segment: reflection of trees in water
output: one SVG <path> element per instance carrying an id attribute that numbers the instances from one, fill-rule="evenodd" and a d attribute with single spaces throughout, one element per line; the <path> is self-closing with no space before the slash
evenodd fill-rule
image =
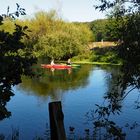
<path id="1" fill-rule="evenodd" d="M 7 118 L 11 116 L 11 112 L 6 109 L 8 108 L 5 107 L 7 103 L 10 99 L 10 97 L 14 94 L 11 92 L 10 94 L 10 90 L 9 92 L 5 93 L 4 92 L 0 93 L 0 120 L 4 120 L 2 119 Z"/>
<path id="2" fill-rule="evenodd" d="M 18 140 L 22 139 L 21 135 L 22 137 L 22 134 L 20 130 L 16 128 L 12 128 L 10 132 L 9 131 L 8 135 L 0 134 L 0 140 Z M 30 140 L 50 140 L 50 129 L 48 123 L 46 123 L 45 131 L 44 131 L 43 135 L 39 136 L 41 135 L 34 134 L 34 137 Z"/>
<path id="3" fill-rule="evenodd" d="M 19 56 L 0 56 L 0 61 L 1 59 L 0 65 L 1 69 L 0 70 L 0 109 L 1 113 L 0 114 L 0 118 L 3 119 L 6 117 L 9 117 L 11 113 L 8 111 L 7 110 L 5 107 L 7 103 L 14 94 L 11 89 L 11 86 L 17 85 L 17 84 L 21 83 L 21 74 L 27 75 L 31 75 L 31 71 L 30 66 L 34 63 L 34 59 L 32 58 L 26 58 L 26 59 Z"/>
<path id="4" fill-rule="evenodd" d="M 68 90 L 74 90 L 80 87 L 84 87 L 84 86 L 88 85 L 88 79 L 92 66 L 83 65 L 81 68 L 76 69 L 72 69 L 71 75 L 70 73 L 69 75 L 67 70 L 55 70 L 53 74 L 52 73 L 50 70 L 51 69 L 44 69 L 40 70 L 43 71 L 38 73 L 42 73 L 39 77 L 31 78 L 26 77 L 22 77 L 22 84 L 20 84 L 20 88 L 25 89 L 23 90 L 32 91 L 29 93 L 35 94 L 44 98 L 50 96 L 54 99 L 60 99 L 61 94 Z M 38 71 L 37 68 L 36 70 Z"/>
<path id="5" fill-rule="evenodd" d="M 131 91 L 135 89 L 139 90 L 140 84 L 139 85 L 140 79 L 139 75 L 140 73 L 138 72 L 140 69 L 137 69 L 137 67 L 133 67 L 134 65 L 130 67 L 130 65 L 125 65 L 121 67 L 119 68 L 121 69 L 114 69 L 116 70 L 111 69 L 111 73 L 106 77 L 108 87 L 108 91 L 106 93 L 104 97 L 104 101 L 102 105 L 96 104 L 96 109 L 89 113 L 87 113 L 87 118 L 93 122 L 94 132 L 93 130 L 94 135 L 94 139 L 122 139 L 126 139 L 126 137 L 128 133 L 124 132 L 126 131 L 126 129 L 132 130 L 137 128 L 140 127 L 140 124 L 137 122 L 131 122 L 131 124 L 127 123 L 123 126 L 121 124 L 117 124 L 114 119 L 115 116 L 120 115 L 121 115 L 122 111 L 123 103 L 125 99 Z M 135 99 L 134 104 L 136 104 L 136 108 L 134 109 L 139 109 L 139 103 L 140 105 L 139 98 L 140 94 L 138 94 L 138 98 Z"/>
<path id="6" fill-rule="evenodd" d="M 108 90 L 105 94 L 104 99 L 105 99 L 102 105 L 100 105 L 96 104 L 96 108 L 89 116 L 88 114 L 89 119 L 93 121 L 93 126 L 94 126 L 92 138 L 97 139 L 99 138 L 104 139 L 116 139 L 125 139 L 127 134 L 125 130 L 133 130 L 138 128 L 139 126 L 138 122 L 133 122 L 130 124 L 127 123 L 122 126 L 122 125 L 116 123 L 114 119 L 111 118 L 114 116 L 121 115 L 122 111 L 123 103 L 128 94 L 131 93 L 132 90 L 136 88 L 136 86 L 137 82 L 133 82 L 129 79 L 135 78 L 132 76 L 136 77 L 134 73 L 127 73 L 126 69 L 122 69 L 122 67 L 114 66 L 116 67 L 100 66 L 99 67 L 107 72 L 105 79 L 106 79 L 106 84 L 108 88 Z M 71 76 L 67 74 L 67 71 L 55 71 L 54 75 L 52 75 L 51 71 L 47 70 L 42 70 L 44 71 L 43 76 L 39 77 L 37 78 L 39 79 L 30 79 L 26 77 L 23 77 L 23 84 L 21 84 L 22 88 L 32 91 L 35 93 L 43 96 L 43 98 L 47 95 L 53 96 L 53 98 L 58 98 L 60 97 L 56 97 L 56 93 L 61 92 L 59 89 L 60 89 L 64 92 L 66 90 L 72 89 L 76 89 L 78 87 L 86 86 L 87 80 L 88 75 L 89 77 L 89 72 L 92 67 L 88 67 L 86 66 L 82 68 L 72 72 Z M 134 103 L 135 103 L 137 110 L 139 107 L 139 94 L 138 97 Z M 89 130 L 87 136 L 90 137 L 89 134 Z M 82 81 L 84 81 L 84 84 L 81 84 Z M 55 86 L 57 86 L 57 87 L 55 91 Z M 129 77 L 131 76 L 132 78 Z M 58 92 L 57 90 L 58 87 Z M 44 90 L 42 91 L 39 90 Z"/>

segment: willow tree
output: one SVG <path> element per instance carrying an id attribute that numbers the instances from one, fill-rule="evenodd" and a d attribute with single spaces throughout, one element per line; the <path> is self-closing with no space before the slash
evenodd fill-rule
<path id="1" fill-rule="evenodd" d="M 79 27 L 71 23 L 67 23 L 61 22 L 61 23 L 57 28 L 57 22 L 56 25 L 55 25 L 57 29 L 52 32 L 48 33 L 46 33 L 46 35 L 41 36 L 36 45 L 35 43 L 34 49 L 35 47 L 35 52 L 34 50 L 35 55 L 40 56 L 45 56 L 50 58 L 61 59 L 66 59 L 70 57 L 76 56 L 77 55 L 82 51 L 84 50 L 86 45 L 87 45 L 88 41 L 90 38 L 91 34 L 88 28 L 84 26 Z"/>
<path id="2" fill-rule="evenodd" d="M 60 59 L 66 59 L 70 57 L 72 57 L 79 54 L 84 48 L 87 44 L 91 36 L 91 33 L 86 25 L 79 25 L 79 26 L 72 23 L 68 23 L 64 21 L 59 17 L 58 17 L 56 12 L 54 11 L 52 11 L 48 12 L 37 12 L 34 18 L 27 21 L 28 20 L 25 21 L 27 24 L 31 32 L 28 33 L 29 38 L 24 40 L 28 47 L 34 46 L 33 55 L 34 55 L 38 57 L 42 57 Z"/>

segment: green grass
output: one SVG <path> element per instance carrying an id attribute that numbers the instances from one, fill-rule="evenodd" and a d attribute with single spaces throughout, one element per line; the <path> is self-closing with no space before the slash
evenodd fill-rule
<path id="1" fill-rule="evenodd" d="M 72 63 L 77 64 L 89 64 L 102 65 L 122 65 L 122 63 L 115 63 L 117 64 L 113 63 L 101 62 L 92 62 L 87 59 L 83 59 L 85 60 L 72 60 Z M 61 63 L 66 64 L 67 61 L 59 61 L 56 63 Z"/>
<path id="2" fill-rule="evenodd" d="M 104 62 L 92 62 L 85 60 L 81 61 L 73 61 L 73 63 L 78 64 L 90 64 L 103 65 L 123 65 L 121 63 L 119 64 L 110 63 Z"/>

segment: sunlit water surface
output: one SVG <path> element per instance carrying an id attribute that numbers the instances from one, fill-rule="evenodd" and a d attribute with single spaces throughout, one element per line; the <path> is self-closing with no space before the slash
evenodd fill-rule
<path id="1" fill-rule="evenodd" d="M 67 137 L 72 137 L 70 136 L 69 127 L 71 126 L 75 128 L 74 133 L 76 138 L 85 136 L 85 129 L 90 129 L 90 136 L 93 132 L 92 122 L 87 122 L 86 113 L 96 109 L 95 104 L 102 105 L 105 99 L 103 98 L 106 93 L 109 89 L 119 74 L 119 67 L 106 66 L 102 67 L 91 65 L 83 65 L 79 68 L 75 68 L 71 70 L 58 70 L 52 71 L 49 69 L 43 69 L 44 75 L 38 78 L 34 78 L 22 77 L 23 83 L 12 88 L 15 94 L 7 104 L 7 108 L 12 114 L 10 118 L 5 119 L 0 122 L 0 132 L 8 137 L 13 131 L 18 130 L 19 132 L 19 138 L 22 140 L 30 140 L 36 137 L 48 137 L 49 123 L 49 118 L 48 103 L 52 101 L 62 101 L 62 107 L 64 115 L 64 123 Z M 115 121 L 118 126 L 122 126 L 127 134 L 127 139 L 140 139 L 140 129 L 138 125 L 132 129 L 125 127 L 127 123 L 131 125 L 136 121 L 140 125 L 140 120 L 139 116 L 140 112 L 140 109 L 136 109 L 136 103 L 139 99 L 139 94 L 138 90 L 133 90 L 122 102 L 121 114 L 110 117 Z"/>

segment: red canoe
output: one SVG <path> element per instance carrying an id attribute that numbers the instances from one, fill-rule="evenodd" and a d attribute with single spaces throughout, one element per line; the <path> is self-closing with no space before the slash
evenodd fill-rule
<path id="1" fill-rule="evenodd" d="M 58 64 L 53 65 L 47 64 L 41 64 L 41 67 L 44 68 L 48 68 L 61 69 L 67 69 L 71 68 L 71 66 Z"/>

